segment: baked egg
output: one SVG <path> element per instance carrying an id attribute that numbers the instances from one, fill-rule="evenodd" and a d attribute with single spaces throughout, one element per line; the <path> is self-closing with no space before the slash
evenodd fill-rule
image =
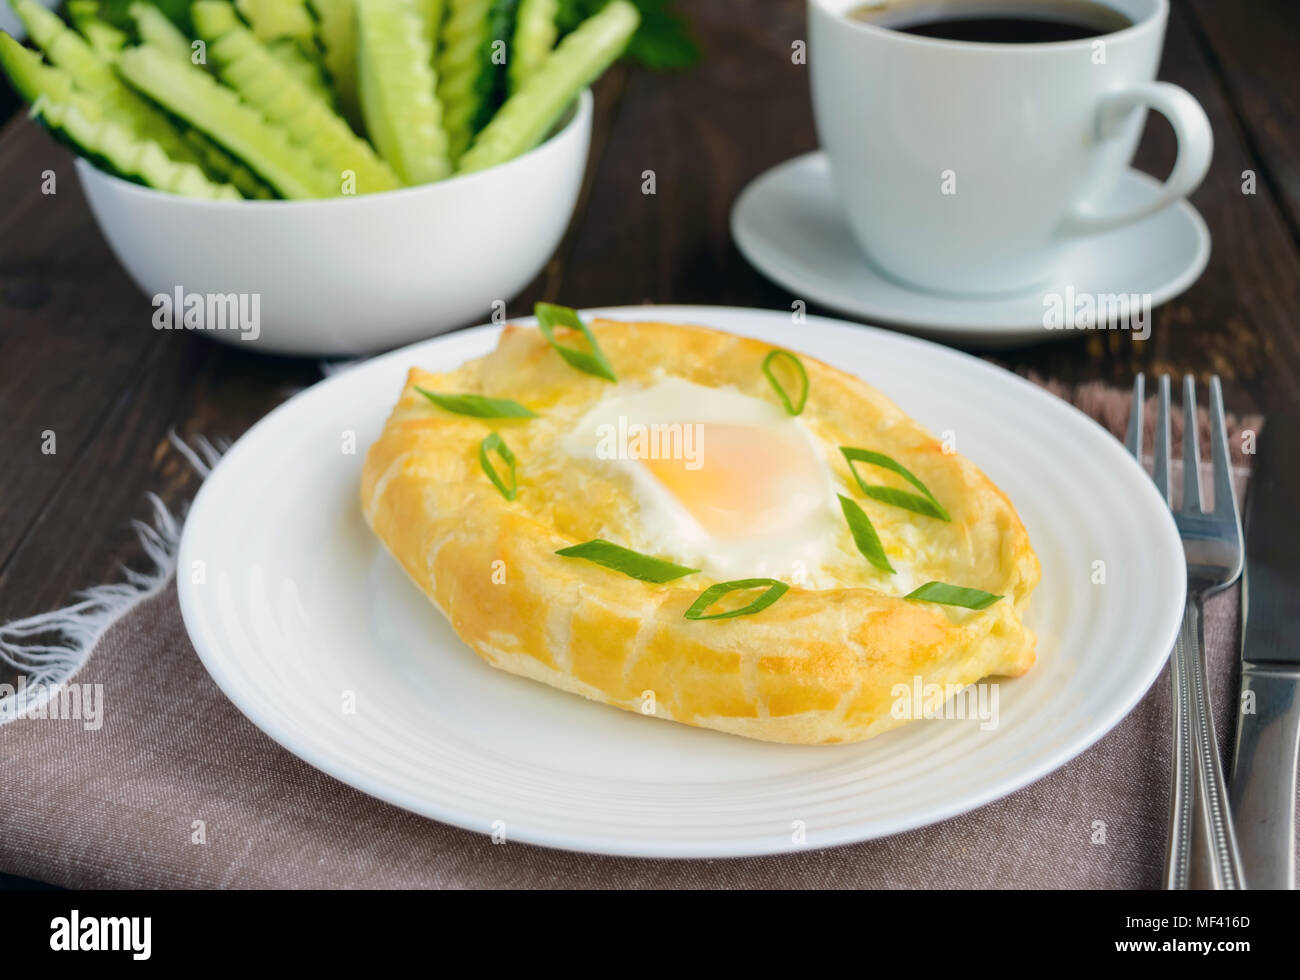
<path id="1" fill-rule="evenodd" d="M 441 375 L 413 368 L 384 432 L 367 454 L 361 493 L 363 511 L 373 530 L 470 647 L 490 664 L 620 708 L 754 738 L 807 744 L 861 740 L 909 719 L 896 711 L 900 693 L 920 684 L 950 690 L 991 675 L 1023 673 L 1033 664 L 1034 638 L 1021 619 L 1040 571 L 1026 533 L 1010 502 L 970 461 L 947 449 L 882 394 L 856 377 L 782 347 L 695 326 L 581 320 L 571 310 L 543 308 L 540 328 L 506 327 L 494 352 Z"/>

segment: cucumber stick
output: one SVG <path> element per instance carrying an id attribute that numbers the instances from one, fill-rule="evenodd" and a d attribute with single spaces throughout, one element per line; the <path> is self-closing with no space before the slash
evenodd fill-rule
<path id="1" fill-rule="evenodd" d="M 518 0 L 493 0 L 487 16 L 487 27 L 479 57 L 479 70 L 476 82 L 476 108 L 470 124 L 470 139 L 484 127 L 504 101 L 508 93 L 508 77 L 507 66 L 514 38 Z"/>
<path id="2" fill-rule="evenodd" d="M 628 0 L 614 0 L 565 37 L 501 108 L 478 136 L 459 164 L 459 172 L 472 172 L 502 163 L 528 150 L 544 137 L 570 102 L 621 54 L 639 24 L 639 12 Z"/>
<path id="3" fill-rule="evenodd" d="M 200 197 L 237 199 L 241 195 L 230 185 L 209 181 L 197 167 L 171 159 L 154 141 L 143 140 L 127 128 L 109 119 L 104 106 L 77 88 L 71 75 L 61 69 L 45 64 L 37 53 L 29 50 L 7 34 L 0 32 L 0 65 L 22 97 L 33 105 L 33 113 L 41 116 L 48 125 L 83 154 L 111 170 L 159 189 Z"/>
<path id="4" fill-rule="evenodd" d="M 99 56 L 111 61 L 128 43 L 128 38 L 125 32 L 104 20 L 100 16 L 100 6 L 97 0 L 68 0 L 66 6 L 68 14 L 74 25 Z"/>
<path id="5" fill-rule="evenodd" d="M 357 132 L 361 132 L 363 125 L 357 82 L 357 53 L 355 0 L 312 0 L 312 7 L 318 19 L 317 37 L 323 51 L 323 64 L 341 112 Z"/>
<path id="6" fill-rule="evenodd" d="M 252 199 L 270 199 L 276 196 L 271 188 L 241 162 L 229 154 L 200 130 L 187 126 L 183 132 L 184 139 L 191 145 L 201 158 L 203 167 L 213 179 L 234 185 L 244 197 Z"/>
<path id="7" fill-rule="evenodd" d="M 332 105 L 334 96 L 327 82 L 320 52 L 315 43 L 315 23 L 305 0 L 235 0 L 236 7 L 248 22 L 256 39 L 264 43 L 285 68 Z"/>
<path id="8" fill-rule="evenodd" d="M 292 142 L 282 130 L 268 122 L 264 116 L 199 68 L 184 64 L 149 46 L 141 46 L 124 51 L 119 60 L 119 70 L 130 83 L 173 113 L 204 132 L 245 163 L 284 196 L 293 199 L 330 197 L 338 193 L 337 177 L 319 167 L 305 149 Z"/>
<path id="9" fill-rule="evenodd" d="M 509 90 L 512 94 L 542 63 L 555 45 L 558 33 L 557 20 L 559 9 L 559 0 L 520 0 L 513 41 L 508 64 Z"/>
<path id="10" fill-rule="evenodd" d="M 314 35 L 314 23 L 304 0 L 235 0 L 235 5 L 248 23 L 257 39 L 264 42 L 287 38 L 292 38 L 309 41 Z"/>
<path id="11" fill-rule="evenodd" d="M 37 52 L 31 51 L 6 33 L 0 32 L 0 64 L 21 96 L 33 106 L 41 100 L 75 109 L 92 123 L 106 118 L 105 110 L 93 97 L 78 89 L 71 75 L 61 69 L 45 63 Z"/>
<path id="12" fill-rule="evenodd" d="M 356 136 L 346 122 L 304 85 L 297 81 L 240 21 L 233 6 L 223 0 L 201 0 L 191 7 L 195 28 L 208 44 L 208 50 L 222 80 L 272 123 L 284 128 L 290 139 L 308 151 L 321 169 L 341 175 L 346 171 L 354 172 L 358 194 L 398 188 L 402 184 L 391 168 L 376 156 L 368 143 Z"/>
<path id="13" fill-rule="evenodd" d="M 60 18 L 33 0 L 11 0 L 11 6 L 22 21 L 34 43 L 42 49 L 51 63 L 67 71 L 78 88 L 92 95 L 104 105 L 107 113 L 142 139 L 153 140 L 171 157 L 180 162 L 200 164 L 199 156 L 183 141 L 179 131 L 165 115 L 122 82 L 111 64 L 94 51 L 81 37 L 66 27 Z"/>
<path id="14" fill-rule="evenodd" d="M 438 98 L 442 105 L 443 127 L 447 137 L 449 157 L 454 164 L 470 144 L 482 94 L 480 77 L 488 66 L 482 56 L 488 42 L 489 16 L 494 0 L 447 0 L 448 12 L 442 26 L 440 53 L 437 62 Z"/>
<path id="15" fill-rule="evenodd" d="M 0 65 L 8 76 L 19 95 L 30 104 L 43 96 L 65 103 L 79 99 L 95 104 L 91 97 L 78 91 L 71 75 L 64 71 L 45 63 L 39 54 L 26 48 L 7 33 L 0 32 Z"/>
<path id="16" fill-rule="evenodd" d="M 190 126 L 182 128 L 182 135 L 198 154 L 206 171 L 214 178 L 233 184 L 246 197 L 256 199 L 269 199 L 275 196 L 274 192 L 254 173 L 199 130 Z M 130 4 L 128 11 L 142 42 L 154 47 L 183 64 L 192 64 L 193 51 L 191 39 L 152 3 L 135 2 Z"/>
<path id="17" fill-rule="evenodd" d="M 232 185 L 211 182 L 199 167 L 174 161 L 153 141 L 141 140 L 125 127 L 105 118 L 91 119 L 76 105 L 56 102 L 41 95 L 32 105 L 32 115 L 40 118 L 69 142 L 81 153 L 94 161 L 104 163 L 114 172 L 159 190 L 190 197 L 214 199 L 241 200 L 241 195 Z"/>
<path id="18" fill-rule="evenodd" d="M 367 132 L 380 153 L 407 184 L 422 184 L 442 179 L 450 173 L 446 136 L 443 131 L 440 107 L 435 95 L 435 78 L 428 46 L 424 43 L 411 0 L 356 0 L 358 36 L 358 87 Z"/>
<path id="19" fill-rule="evenodd" d="M 299 40 L 284 38 L 266 42 L 266 47 L 289 73 L 312 91 L 319 98 L 332 105 L 334 101 L 334 95 L 326 78 L 323 63 L 318 51 L 305 48 Z"/>
<path id="20" fill-rule="evenodd" d="M 439 39 L 445 8 L 445 0 L 413 0 L 415 12 L 420 21 L 421 33 L 425 43 L 429 45 L 431 56 L 436 66 L 437 60 Z"/>
<path id="21" fill-rule="evenodd" d="M 148 44 L 179 60 L 192 63 L 193 50 L 191 46 L 191 40 L 157 7 L 151 3 L 141 2 L 133 2 L 127 10 L 134 24 L 141 43 Z"/>
<path id="22" fill-rule="evenodd" d="M 275 196 L 270 189 L 253 173 L 198 131 L 188 127 L 179 127 L 119 81 L 94 69 L 86 62 L 82 67 L 82 84 L 86 87 L 98 82 L 100 89 L 115 94 L 106 100 L 114 115 L 121 111 L 120 123 L 129 127 L 142 139 L 157 141 L 170 156 L 179 161 L 198 165 L 215 181 L 234 184 L 246 197 L 263 199 Z M 171 38 L 180 48 L 172 47 L 175 56 L 189 63 L 190 48 L 188 40 L 159 9 L 151 5 L 137 3 L 132 5 L 140 11 L 142 19 L 149 24 L 151 33 Z M 79 7 L 97 7 L 93 0 L 70 0 L 69 11 L 77 21 Z M 92 23 L 85 15 L 91 11 L 82 8 L 79 26 L 84 32 Z M 100 55 L 105 62 L 120 53 L 119 49 Z M 111 25 L 99 22 L 111 31 L 117 31 Z M 63 55 L 70 54 L 65 47 Z"/>

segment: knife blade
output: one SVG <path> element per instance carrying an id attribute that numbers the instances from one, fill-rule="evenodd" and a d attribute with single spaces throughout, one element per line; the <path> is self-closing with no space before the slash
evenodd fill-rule
<path id="1" fill-rule="evenodd" d="M 1300 440 L 1300 414 L 1271 415 L 1258 442 L 1246 507 L 1246 550 L 1242 594 L 1241 696 L 1238 703 L 1237 732 L 1229 794 L 1248 887 L 1290 889 L 1295 887 L 1295 854 L 1297 767 L 1300 757 L 1300 620 Z"/>

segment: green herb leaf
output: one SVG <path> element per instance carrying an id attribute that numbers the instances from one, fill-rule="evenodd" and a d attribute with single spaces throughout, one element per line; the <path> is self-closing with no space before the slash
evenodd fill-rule
<path id="1" fill-rule="evenodd" d="M 872 566 L 892 574 L 896 572 L 888 560 L 876 531 L 866 514 L 856 502 L 843 495 L 839 495 L 843 513 L 859 550 Z"/>
<path id="2" fill-rule="evenodd" d="M 508 399 L 501 399 L 471 394 L 453 394 L 432 392 L 416 385 L 417 391 L 438 407 L 453 413 L 480 418 L 529 418 L 536 417 L 532 411 L 515 401 Z"/>
<path id="3" fill-rule="evenodd" d="M 535 313 L 542 333 L 549 344 L 572 366 L 580 371 L 612 381 L 618 380 L 611 366 L 603 354 L 590 330 L 573 309 L 552 304 L 538 302 L 535 306 Z M 554 339 L 553 330 L 554 326 L 566 326 L 580 331 L 589 343 L 591 350 L 587 351 L 561 345 Z"/>
<path id="4" fill-rule="evenodd" d="M 804 366 L 799 357 L 789 351 L 774 349 L 765 358 L 762 365 L 763 372 L 780 398 L 789 414 L 793 416 L 800 415 L 805 406 L 809 390 L 809 380 Z M 797 404 L 793 402 L 784 388 L 775 375 L 772 366 L 779 358 L 790 363 L 801 380 L 802 385 Z"/>
<path id="5" fill-rule="evenodd" d="M 887 455 L 869 450 L 841 446 L 841 450 L 848 462 L 851 471 L 863 493 L 873 499 L 945 521 L 952 520 L 948 513 L 920 480 L 904 467 Z M 886 469 L 899 475 L 919 490 L 924 496 L 893 488 L 867 484 L 854 466 L 854 462 L 863 462 Z"/>
<path id="6" fill-rule="evenodd" d="M 494 431 L 481 441 L 479 453 L 480 463 L 487 476 L 507 500 L 512 501 L 517 497 L 517 485 L 516 458 L 499 434 Z M 509 467 L 510 482 L 508 486 L 496 471 L 489 458 L 488 453 L 494 450 Z"/>
<path id="7" fill-rule="evenodd" d="M 630 550 L 601 539 L 594 540 L 556 551 L 556 555 L 583 559 L 640 580 L 661 584 L 694 573 L 699 570 L 678 565 Z"/>
<path id="8" fill-rule="evenodd" d="M 903 598 L 934 603 L 957 606 L 975 610 L 983 610 L 1003 597 L 980 590 L 952 585 L 936 581 L 931 581 L 921 586 Z"/>
<path id="9" fill-rule="evenodd" d="M 722 619 L 754 614 L 763 610 L 775 603 L 789 589 L 788 585 L 778 580 L 767 578 L 754 578 L 718 583 L 705 590 L 685 612 L 684 617 L 691 620 L 707 620 Z M 707 615 L 703 613 L 721 597 L 733 591 L 757 588 L 769 585 L 768 590 L 747 605 L 738 609 Z"/>

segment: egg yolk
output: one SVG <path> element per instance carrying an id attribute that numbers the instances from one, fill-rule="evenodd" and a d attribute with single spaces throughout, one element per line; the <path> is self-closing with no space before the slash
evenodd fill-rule
<path id="1" fill-rule="evenodd" d="M 821 465 L 807 442 L 795 433 L 730 423 L 694 423 L 695 443 L 692 453 L 673 454 L 672 458 L 639 456 L 640 464 L 671 494 L 710 535 L 717 538 L 738 539 L 797 527 L 820 503 L 825 490 L 819 477 Z"/>

